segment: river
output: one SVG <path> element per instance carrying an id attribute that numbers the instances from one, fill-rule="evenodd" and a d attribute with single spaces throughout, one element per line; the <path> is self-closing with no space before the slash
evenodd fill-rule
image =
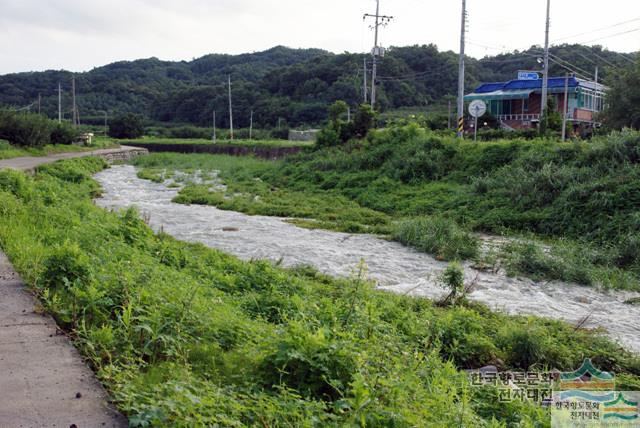
<path id="1" fill-rule="evenodd" d="M 133 165 L 114 166 L 94 176 L 103 188 L 103 196 L 95 202 L 106 209 L 119 209 L 135 206 L 149 219 L 151 227 L 165 232 L 181 240 L 200 243 L 227 252 L 245 260 L 256 259 L 282 260 L 284 266 L 310 264 L 327 274 L 338 276 L 351 276 L 362 259 L 366 263 L 369 277 L 377 283 L 379 288 L 394 292 L 434 298 L 441 297 L 445 292 L 438 284 L 438 276 L 447 264 L 395 242 L 391 242 L 371 235 L 348 234 L 329 231 L 299 228 L 278 217 L 252 216 L 207 206 L 176 204 L 172 202 L 179 189 L 137 178 Z M 556 282 L 540 283 L 525 279 L 510 278 L 502 273 L 480 272 L 465 264 L 465 280 L 476 284 L 470 298 L 486 304 L 493 309 L 512 314 L 528 314 L 565 320 L 576 324 L 588 316 L 585 328 L 604 328 L 610 336 L 628 348 L 640 353 L 640 307 L 623 304 L 627 299 L 640 296 L 637 292 L 603 292 L 592 288 Z"/>

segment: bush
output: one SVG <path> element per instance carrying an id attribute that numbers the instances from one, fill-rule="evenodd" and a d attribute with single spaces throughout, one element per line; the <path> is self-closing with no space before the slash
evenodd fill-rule
<path id="1" fill-rule="evenodd" d="M 108 135 L 113 138 L 122 139 L 134 139 L 142 137 L 144 134 L 144 122 L 141 116 L 129 113 L 129 114 L 122 115 L 112 119 L 109 125 Z"/>
<path id="2" fill-rule="evenodd" d="M 464 271 L 461 265 L 457 261 L 449 264 L 442 274 L 440 280 L 442 286 L 446 288 L 450 292 L 451 300 L 454 301 L 464 292 Z"/>
<path id="3" fill-rule="evenodd" d="M 69 243 L 65 243 L 52 251 L 51 255 L 44 261 L 44 271 L 42 277 L 42 286 L 56 288 L 68 287 L 72 284 L 88 284 L 91 278 L 90 261 L 87 256 L 80 248 L 77 244 Z"/>
<path id="4" fill-rule="evenodd" d="M 402 221 L 396 224 L 393 231 L 393 238 L 402 243 L 433 255 L 442 260 L 458 260 L 473 259 L 479 255 L 479 240 L 459 226 L 453 220 L 442 217 L 418 217 L 413 219 Z"/>
<path id="5" fill-rule="evenodd" d="M 193 126 L 180 126 L 182 127 L 173 128 L 168 131 L 169 137 L 172 138 L 198 139 L 212 139 L 212 131 L 206 128 L 200 128 Z"/>
<path id="6" fill-rule="evenodd" d="M 336 338 L 333 333 L 325 329 L 314 331 L 295 323 L 291 323 L 289 329 L 283 338 L 276 343 L 275 350 L 265 358 L 259 369 L 266 387 L 277 387 L 282 384 L 299 391 L 306 397 L 320 397 L 327 400 L 334 400 L 341 397 L 351 381 L 356 366 L 355 353 L 353 342 Z"/>
<path id="7" fill-rule="evenodd" d="M 0 138 L 9 141 L 12 145 L 27 147 L 41 147 L 51 142 L 51 122 L 43 116 L 35 114 L 11 112 L 12 111 L 0 111 Z"/>
<path id="8" fill-rule="evenodd" d="M 52 130 L 50 139 L 52 144 L 62 144 L 67 145 L 71 144 L 77 140 L 78 134 L 77 130 L 71 125 L 68 123 L 64 122 L 62 123 L 58 123 L 54 125 Z"/>

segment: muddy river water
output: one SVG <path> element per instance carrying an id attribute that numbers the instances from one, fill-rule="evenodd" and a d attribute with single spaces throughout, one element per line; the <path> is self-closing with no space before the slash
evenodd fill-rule
<path id="1" fill-rule="evenodd" d="M 103 196 L 95 202 L 104 208 L 117 209 L 135 206 L 149 219 L 152 228 L 164 231 L 181 240 L 200 243 L 235 255 L 246 260 L 264 258 L 283 261 L 283 265 L 311 264 L 325 273 L 337 276 L 351 276 L 362 259 L 367 264 L 369 277 L 377 282 L 380 289 L 435 298 L 444 295 L 444 290 L 436 284 L 438 276 L 447 264 L 399 244 L 369 235 L 355 235 L 328 231 L 303 229 L 288 223 L 282 218 L 247 215 L 206 206 L 182 205 L 171 202 L 179 190 L 164 185 L 137 178 L 134 166 L 124 165 L 110 168 L 96 175 L 103 189 Z M 640 294 L 623 292 L 602 292 L 591 288 L 555 282 L 539 283 L 526 279 L 510 278 L 501 273 L 479 272 L 465 265 L 466 280 L 477 283 L 470 298 L 484 303 L 493 309 L 513 314 L 529 314 L 565 320 L 574 324 L 589 316 L 585 326 L 590 328 L 601 327 L 627 348 L 640 352 L 640 307 L 627 305 L 624 301 Z"/>

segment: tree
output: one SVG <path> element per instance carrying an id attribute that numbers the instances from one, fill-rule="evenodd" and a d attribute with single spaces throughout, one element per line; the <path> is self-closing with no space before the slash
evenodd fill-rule
<path id="1" fill-rule="evenodd" d="M 134 139 L 144 136 L 144 124 L 143 119 L 141 116 L 130 113 L 114 118 L 109 125 L 108 135 L 113 138 L 123 139 L 128 138 Z"/>
<path id="2" fill-rule="evenodd" d="M 77 130 L 70 124 L 66 122 L 54 124 L 51 131 L 50 139 L 52 144 L 71 144 L 75 141 L 78 136 Z"/>
<path id="3" fill-rule="evenodd" d="M 352 130 L 351 135 L 360 138 L 365 138 L 368 133 L 368 131 L 374 127 L 376 119 L 376 113 L 369 105 L 365 104 L 361 104 L 356 112 L 352 126 Z"/>
<path id="4" fill-rule="evenodd" d="M 543 137 L 545 135 L 550 131 L 560 131 L 562 128 L 562 115 L 558 111 L 557 104 L 554 97 L 548 97 L 547 107 L 543 115 L 540 120 L 540 133 Z"/>
<path id="5" fill-rule="evenodd" d="M 51 131 L 51 121 L 40 115 L 28 113 L 7 111 L 0 111 L 0 139 L 5 139 L 14 145 L 21 146 L 40 147 L 50 143 Z"/>
<path id="6" fill-rule="evenodd" d="M 606 97 L 607 107 L 603 115 L 604 121 L 610 128 L 617 128 L 630 127 L 636 129 L 640 129 L 640 59 L 638 59 L 635 64 L 622 71 L 611 76 L 611 85 Z"/>
<path id="7" fill-rule="evenodd" d="M 348 107 L 347 103 L 341 100 L 337 100 L 328 108 L 329 114 L 329 119 L 332 123 L 336 124 L 341 117 L 348 111 Z"/>

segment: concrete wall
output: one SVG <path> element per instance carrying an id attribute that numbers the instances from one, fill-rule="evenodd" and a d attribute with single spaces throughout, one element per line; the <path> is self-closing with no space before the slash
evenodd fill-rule
<path id="1" fill-rule="evenodd" d="M 301 151 L 303 147 L 279 147 L 257 146 L 244 146 L 228 144 L 174 144 L 144 143 L 128 143 L 131 147 L 143 148 L 151 152 L 197 153 L 218 154 L 223 154 L 235 156 L 254 156 L 265 159 L 280 159 L 297 153 Z"/>
<path id="2" fill-rule="evenodd" d="M 110 163 L 119 162 L 127 162 L 137 157 L 147 155 L 149 154 L 149 150 L 145 148 L 127 148 L 126 150 L 116 151 L 110 153 L 100 154 L 98 155 Z"/>
<path id="3" fill-rule="evenodd" d="M 319 130 L 310 130 L 304 131 L 290 130 L 288 139 L 291 141 L 315 141 Z"/>

